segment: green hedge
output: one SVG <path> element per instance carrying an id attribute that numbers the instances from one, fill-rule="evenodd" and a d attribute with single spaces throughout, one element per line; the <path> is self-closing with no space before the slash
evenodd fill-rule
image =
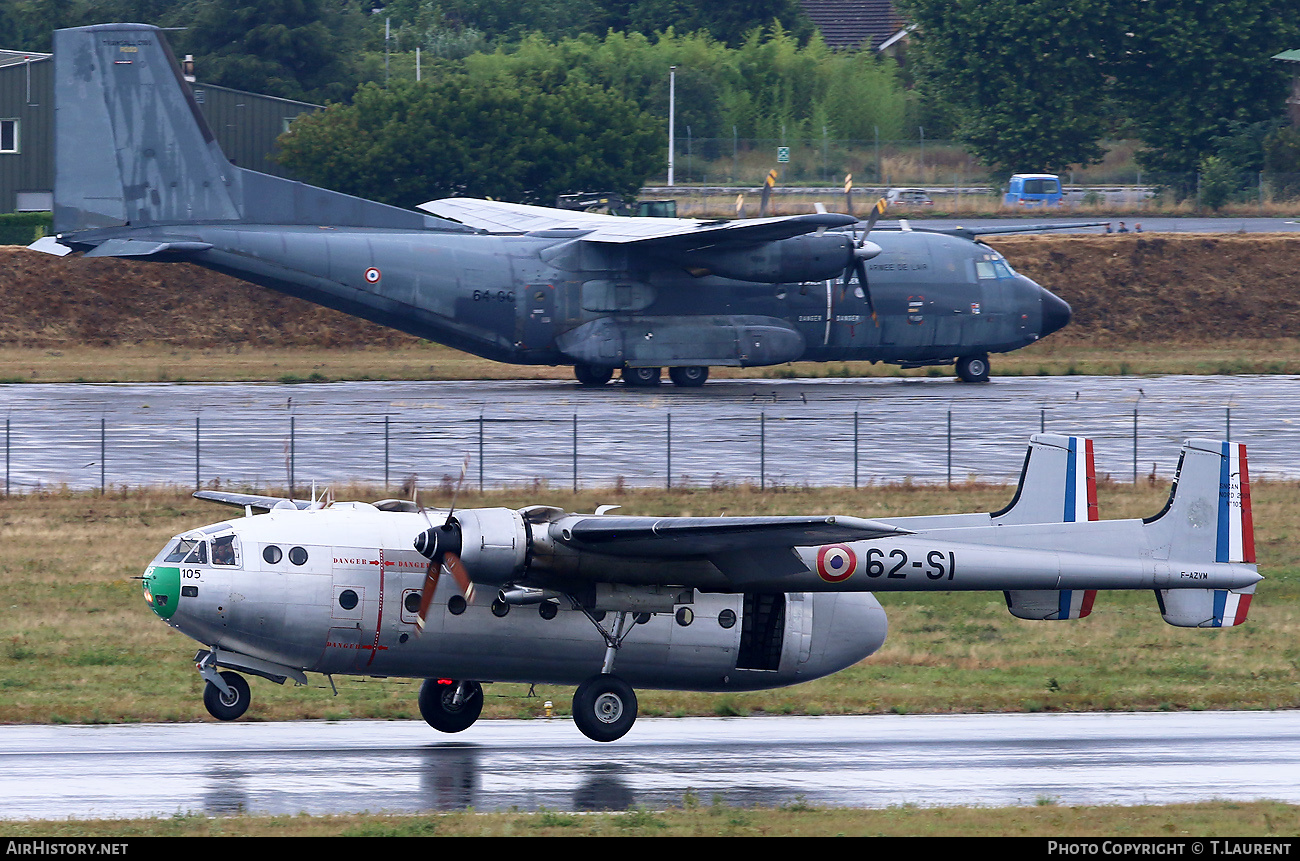
<path id="1" fill-rule="evenodd" d="M 49 232 L 52 224 L 52 214 L 48 212 L 25 212 L 0 215 L 0 245 L 27 245 Z"/>

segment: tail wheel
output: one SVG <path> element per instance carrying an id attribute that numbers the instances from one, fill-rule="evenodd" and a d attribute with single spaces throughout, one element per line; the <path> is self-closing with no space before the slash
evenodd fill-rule
<path id="1" fill-rule="evenodd" d="M 224 671 L 219 674 L 221 678 L 230 689 L 230 693 L 224 693 L 215 685 L 209 682 L 204 686 L 204 706 L 213 717 L 223 721 L 232 721 L 242 716 L 247 710 L 251 701 L 251 695 L 249 685 L 243 677 L 234 672 Z"/>
<path id="2" fill-rule="evenodd" d="M 657 367 L 629 367 L 623 369 L 621 376 L 624 383 L 629 386 L 646 387 L 660 385 L 661 369 Z"/>
<path id="3" fill-rule="evenodd" d="M 419 709 L 422 716 L 429 725 L 440 732 L 455 733 L 469 728 L 480 716 L 483 705 L 483 694 L 481 685 L 477 682 L 459 682 L 443 679 L 426 679 L 422 685 L 418 700 Z M 457 699 L 458 689 L 461 693 Z"/>
<path id="4" fill-rule="evenodd" d="M 670 368 L 669 375 L 672 382 L 679 387 L 698 387 L 703 385 L 709 376 L 709 368 L 705 366 L 682 366 Z"/>
<path id="5" fill-rule="evenodd" d="M 573 718 L 580 731 L 590 739 L 600 742 L 611 742 L 623 737 L 631 728 L 636 718 L 637 710 L 637 700 L 634 691 L 628 684 L 617 677 L 609 674 L 601 674 L 592 677 L 577 688 L 573 700 Z"/>
<path id="6" fill-rule="evenodd" d="M 964 382 L 970 383 L 987 382 L 989 378 L 990 365 L 987 355 L 979 355 L 959 358 L 956 363 L 956 372 L 959 378 Z"/>

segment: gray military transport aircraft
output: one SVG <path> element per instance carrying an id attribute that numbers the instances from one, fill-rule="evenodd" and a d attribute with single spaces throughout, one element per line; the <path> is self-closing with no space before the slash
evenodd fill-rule
<path id="1" fill-rule="evenodd" d="M 976 240 L 980 234 L 1034 229 L 874 230 L 883 200 L 860 231 L 852 216 L 824 213 L 730 221 L 616 217 L 471 199 L 438 200 L 421 205 L 429 214 L 393 207 L 233 166 L 223 155 L 160 30 L 140 24 L 108 24 L 55 31 L 55 235 L 32 246 L 53 253 L 189 262 L 496 361 L 534 365 L 572 365 L 581 384 L 602 386 L 618 371 L 626 385 L 658 385 L 663 367 L 677 386 L 701 386 L 713 366 L 762 366 L 788 362 L 868 360 L 910 367 L 954 364 L 961 380 L 988 380 L 989 354 L 1019 349 L 1063 327 L 1071 318 L 1068 304 L 1011 268 L 999 253 Z"/>
<path id="2" fill-rule="evenodd" d="M 195 496 L 244 508 L 245 516 L 182 533 L 171 540 L 143 574 L 143 595 L 157 617 L 205 646 L 195 657 L 211 715 L 236 720 L 250 705 L 250 686 L 237 670 L 276 682 L 306 684 L 309 673 L 422 678 L 420 713 L 437 731 L 459 732 L 472 726 L 483 706 L 483 684 L 491 681 L 576 685 L 572 716 L 582 733 L 597 741 L 615 741 L 631 729 L 638 709 L 634 687 L 710 691 L 743 691 L 790 685 L 837 672 L 873 654 L 885 641 L 888 622 L 874 592 L 1003 591 L 1011 614 L 1031 620 L 1075 620 L 1090 614 L 1097 590 L 1151 590 L 1165 622 L 1186 628 L 1241 625 L 1258 581 L 1245 447 L 1234 442 L 1186 441 L 1167 505 L 1147 520 L 1098 521 L 1091 441 L 1046 433 L 1032 438 L 1014 499 L 1000 512 L 871 520 L 836 516 L 738 517 L 651 517 L 567 512 L 551 506 L 426 511 L 408 499 L 367 502 L 302 501 L 204 490 Z"/>

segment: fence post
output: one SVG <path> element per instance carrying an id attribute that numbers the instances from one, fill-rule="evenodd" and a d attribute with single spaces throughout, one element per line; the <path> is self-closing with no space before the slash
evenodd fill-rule
<path id="1" fill-rule="evenodd" d="M 1231 408 L 1227 407 L 1225 410 L 1225 441 L 1231 441 Z"/>
<path id="2" fill-rule="evenodd" d="M 481 410 L 478 422 L 478 471 L 479 491 L 483 493 L 484 485 L 484 416 Z"/>
<path id="3" fill-rule="evenodd" d="M 390 417 L 386 415 L 384 419 L 384 483 L 385 493 L 390 485 Z"/>
<path id="4" fill-rule="evenodd" d="M 666 489 L 671 489 L 671 482 L 672 468 L 671 463 L 672 433 L 671 412 L 668 412 L 666 416 Z"/>
<path id="5" fill-rule="evenodd" d="M 290 437 L 289 480 L 289 496 L 291 500 L 294 496 L 296 457 L 296 426 L 295 428 L 296 417 L 291 416 Z"/>
<path id="6" fill-rule="evenodd" d="M 106 422 L 105 418 L 101 416 L 101 436 L 100 455 L 101 477 L 101 496 L 104 495 L 106 487 L 106 467 L 105 463 L 106 451 Z"/>
<path id="7" fill-rule="evenodd" d="M 200 469 L 201 457 L 200 417 L 196 415 L 195 422 L 195 483 L 196 491 L 201 489 L 201 473 Z"/>
<path id="8" fill-rule="evenodd" d="M 854 489 L 858 489 L 859 485 L 859 412 L 855 410 L 853 416 L 853 485 Z"/>
<path id="9" fill-rule="evenodd" d="M 1132 442 L 1133 452 L 1132 456 L 1133 462 L 1133 481 L 1136 485 L 1138 478 L 1138 409 L 1135 405 L 1133 412 L 1133 419 Z"/>
<path id="10" fill-rule="evenodd" d="M 10 487 L 10 419 L 6 418 L 5 449 L 5 496 L 9 496 Z"/>
<path id="11" fill-rule="evenodd" d="M 950 408 L 947 413 L 947 484 L 950 488 L 952 484 L 952 412 Z"/>
<path id="12" fill-rule="evenodd" d="M 760 491 L 765 490 L 765 412 L 760 412 Z"/>

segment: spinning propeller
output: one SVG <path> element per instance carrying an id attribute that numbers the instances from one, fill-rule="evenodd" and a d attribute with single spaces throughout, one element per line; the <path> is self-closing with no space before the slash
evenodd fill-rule
<path id="1" fill-rule="evenodd" d="M 462 534 L 459 522 L 454 519 L 455 504 L 469 461 L 468 455 L 462 466 L 461 474 L 445 522 L 440 526 L 435 527 L 430 523 L 428 528 L 415 538 L 414 547 L 421 555 L 429 559 L 417 614 L 417 628 L 421 633 L 424 629 L 426 617 L 444 567 L 450 572 L 467 600 L 473 602 L 474 586 L 460 557 L 462 546 Z M 421 506 L 420 510 L 429 524 L 428 517 Z"/>
<path id="2" fill-rule="evenodd" d="M 884 212 L 888 202 L 882 197 L 872 208 L 861 236 L 857 236 L 857 228 L 855 224 L 852 243 L 852 252 L 845 269 L 842 284 L 842 290 L 847 290 L 850 280 L 855 276 L 864 292 L 864 297 L 873 320 L 878 324 L 876 311 L 872 300 L 865 262 L 881 253 L 882 248 L 866 238 L 876 222 Z"/>

